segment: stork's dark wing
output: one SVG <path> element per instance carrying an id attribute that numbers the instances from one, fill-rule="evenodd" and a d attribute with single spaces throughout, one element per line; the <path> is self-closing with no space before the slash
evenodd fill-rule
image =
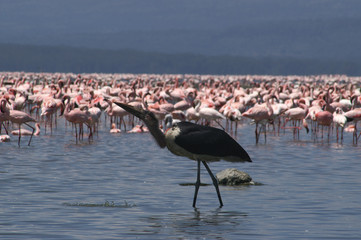
<path id="1" fill-rule="evenodd" d="M 181 131 L 181 133 L 175 139 L 175 143 L 190 152 L 195 154 L 215 156 L 220 158 L 225 157 L 236 157 L 242 159 L 242 161 L 251 161 L 251 160 L 247 152 L 231 137 L 223 130 L 211 127 L 195 124 L 188 122 L 181 122 L 177 124 Z"/>

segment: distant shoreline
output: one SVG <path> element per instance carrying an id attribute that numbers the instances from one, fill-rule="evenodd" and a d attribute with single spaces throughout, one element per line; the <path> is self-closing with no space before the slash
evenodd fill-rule
<path id="1" fill-rule="evenodd" d="M 343 74 L 351 76 L 357 76 L 361 75 L 361 62 L 340 60 L 320 59 L 309 59 L 290 57 L 278 57 L 274 56 L 264 57 L 245 57 L 221 55 L 219 56 L 209 56 L 189 53 L 177 54 L 171 54 L 155 52 L 148 52 L 129 49 L 119 50 L 110 50 L 72 47 L 64 46 L 43 46 L 0 43 L 0 71 L 50 72 L 111 73 L 187 74 L 242 75 L 254 74 L 265 75 L 309 75 L 332 74 Z"/>

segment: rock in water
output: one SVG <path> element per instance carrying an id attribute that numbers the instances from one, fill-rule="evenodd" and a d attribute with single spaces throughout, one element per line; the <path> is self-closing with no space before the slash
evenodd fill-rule
<path id="1" fill-rule="evenodd" d="M 251 182 L 252 181 L 252 177 L 251 179 L 250 175 L 235 168 L 228 168 L 216 174 L 216 176 L 218 180 L 220 185 L 229 185 L 233 186 L 236 185 L 247 184 Z"/>

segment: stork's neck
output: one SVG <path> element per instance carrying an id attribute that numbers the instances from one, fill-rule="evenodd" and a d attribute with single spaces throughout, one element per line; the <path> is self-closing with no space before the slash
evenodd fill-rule
<path id="1" fill-rule="evenodd" d="M 164 134 L 159 127 L 159 123 L 157 127 L 148 126 L 147 124 L 146 124 L 150 132 L 156 141 L 159 146 L 159 147 L 164 148 L 166 147 L 166 139 Z"/>

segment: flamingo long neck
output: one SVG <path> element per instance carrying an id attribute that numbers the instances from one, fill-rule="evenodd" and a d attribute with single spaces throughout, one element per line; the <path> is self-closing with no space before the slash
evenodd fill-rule
<path id="1" fill-rule="evenodd" d="M 64 113 L 63 113 L 65 118 L 69 117 L 69 112 L 71 111 L 70 106 L 71 108 L 71 103 L 69 103 L 71 102 L 67 103 L 65 108 Z"/>
<path id="2" fill-rule="evenodd" d="M 0 105 L 0 112 L 4 114 L 7 114 L 7 116 L 10 112 L 9 108 L 7 107 L 6 100 L 4 99 L 2 99 Z"/>
<path id="3" fill-rule="evenodd" d="M 109 110 L 108 113 L 111 117 L 113 114 L 113 102 L 109 101 L 107 101 L 109 106 Z"/>
<path id="4" fill-rule="evenodd" d="M 268 111 L 268 115 L 271 116 L 273 115 L 273 109 L 269 101 L 267 100 L 266 104 L 267 104 Z"/>
<path id="5" fill-rule="evenodd" d="M 309 110 L 307 106 L 308 105 L 306 105 L 302 103 L 298 103 L 299 107 L 305 110 L 305 117 L 307 115 Z"/>

